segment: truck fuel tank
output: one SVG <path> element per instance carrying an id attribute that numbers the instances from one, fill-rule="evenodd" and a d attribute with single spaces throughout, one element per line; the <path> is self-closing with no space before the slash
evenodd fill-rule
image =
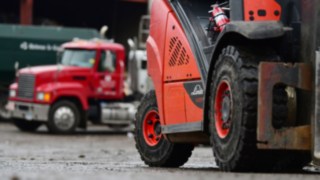
<path id="1" fill-rule="evenodd" d="M 110 103 L 106 104 L 102 104 L 102 112 L 101 123 L 111 125 L 129 125 L 134 119 L 138 103 Z"/>

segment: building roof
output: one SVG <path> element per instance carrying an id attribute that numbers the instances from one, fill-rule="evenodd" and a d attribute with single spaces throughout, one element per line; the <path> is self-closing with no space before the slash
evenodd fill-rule
<path id="1" fill-rule="evenodd" d="M 97 30 L 88 28 L 73 28 L 59 27 L 37 26 L 26 26 L 16 25 L 4 24 L 0 24 L 0 38 L 13 38 L 17 39 L 19 38 L 32 40 L 36 39 L 40 40 L 44 40 L 69 41 L 75 37 L 89 39 L 95 37 L 99 37 L 99 34 Z"/>

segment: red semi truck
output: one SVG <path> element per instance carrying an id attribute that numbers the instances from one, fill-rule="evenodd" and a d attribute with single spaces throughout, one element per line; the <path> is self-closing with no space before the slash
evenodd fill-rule
<path id="1" fill-rule="evenodd" d="M 30 67 L 22 69 L 18 72 L 16 82 L 10 86 L 10 97 L 7 106 L 15 125 L 22 131 L 35 131 L 41 124 L 46 124 L 50 132 L 55 133 L 72 133 L 77 127 L 86 128 L 87 119 L 91 120 L 95 123 L 99 123 L 118 126 L 128 125 L 133 118 L 135 111 L 134 98 L 129 98 L 125 92 L 125 50 L 123 46 L 119 44 L 96 39 L 88 41 L 82 40 L 77 40 L 67 43 L 62 46 L 63 50 L 58 65 Z M 102 101 L 107 102 L 103 108 L 100 106 Z"/>

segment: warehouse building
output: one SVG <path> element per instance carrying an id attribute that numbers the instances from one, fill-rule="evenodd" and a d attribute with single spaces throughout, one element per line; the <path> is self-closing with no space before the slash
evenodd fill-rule
<path id="1" fill-rule="evenodd" d="M 104 25 L 108 25 L 109 29 L 106 37 L 115 39 L 118 42 L 125 44 L 128 37 L 137 36 L 140 17 L 148 13 L 148 0 L 93 0 L 89 1 L 69 0 L 12 0 L 9 1 L 0 1 L 0 23 L 31 25 L 61 26 L 70 27 L 89 27 L 99 29 Z"/>

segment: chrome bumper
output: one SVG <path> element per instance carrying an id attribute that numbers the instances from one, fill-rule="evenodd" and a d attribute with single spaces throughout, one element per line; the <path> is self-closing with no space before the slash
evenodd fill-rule
<path id="1" fill-rule="evenodd" d="M 31 121 L 41 121 L 45 122 L 48 121 L 48 115 L 50 107 L 50 105 L 46 105 L 31 103 L 26 103 L 14 101 L 9 101 L 6 107 L 7 110 L 9 111 L 10 117 L 14 118 L 18 118 L 25 119 Z"/>

